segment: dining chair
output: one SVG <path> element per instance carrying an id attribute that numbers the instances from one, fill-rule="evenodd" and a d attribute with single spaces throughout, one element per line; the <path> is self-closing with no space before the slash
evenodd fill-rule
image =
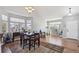
<path id="1" fill-rule="evenodd" d="M 34 51 L 35 49 L 36 39 L 35 38 L 35 34 L 32 34 L 30 37 L 30 48 L 33 47 L 34 47 Z"/>
<path id="2" fill-rule="evenodd" d="M 8 43 L 12 42 L 13 36 L 13 34 L 11 33 L 4 33 L 3 36 L 3 41 L 5 44 Z"/>
<path id="3" fill-rule="evenodd" d="M 40 38 L 38 32 L 37 34 L 33 34 L 29 35 L 25 34 L 21 35 L 22 37 L 21 36 L 22 40 L 21 43 L 23 47 L 24 50 L 24 46 L 28 45 L 29 47 L 29 49 L 30 51 L 33 46 L 35 51 L 35 46 L 37 42 L 39 48 L 40 44 Z"/>
<path id="4" fill-rule="evenodd" d="M 29 45 L 29 48 L 30 48 L 30 37 L 28 35 L 24 34 L 22 36 L 22 43 L 21 41 L 22 45 L 22 46 L 24 50 L 24 46 Z M 29 42 L 29 43 L 28 44 L 28 42 Z M 29 50 L 30 50 L 30 49 L 29 49 Z"/>
<path id="5" fill-rule="evenodd" d="M 22 45 L 22 42 L 24 33 L 22 32 L 20 32 L 20 45 Z"/>
<path id="6" fill-rule="evenodd" d="M 39 48 L 40 44 L 40 34 L 38 33 L 33 34 L 35 35 L 35 40 L 38 45 Z"/>

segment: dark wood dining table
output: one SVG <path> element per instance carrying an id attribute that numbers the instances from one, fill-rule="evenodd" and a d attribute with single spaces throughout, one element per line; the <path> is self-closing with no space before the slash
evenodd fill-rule
<path id="1" fill-rule="evenodd" d="M 36 43 L 36 40 L 34 35 L 35 35 L 35 33 L 24 33 L 24 35 L 25 35 L 29 37 L 29 39 L 23 39 L 21 40 L 21 43 L 23 45 L 23 49 L 24 49 L 24 45 L 23 44 L 24 44 L 23 40 L 26 40 L 29 41 L 29 44 L 28 45 L 29 45 L 29 51 L 31 49 L 31 46 L 33 46 L 34 45 L 34 50 L 35 50 L 35 43 Z M 37 39 L 38 40 L 38 44 L 40 44 L 40 40 Z M 33 42 L 33 44 L 31 42 Z M 26 42 L 25 43 L 26 43 Z M 38 46 L 39 46 L 39 45 Z"/>
<path id="2" fill-rule="evenodd" d="M 21 33 L 20 42 L 20 43 L 23 47 L 24 50 L 25 42 L 27 45 L 27 41 L 29 41 L 28 46 L 29 44 L 29 51 L 31 48 L 31 36 L 34 34 L 32 33 Z M 28 39 L 24 37 L 30 37 Z"/>

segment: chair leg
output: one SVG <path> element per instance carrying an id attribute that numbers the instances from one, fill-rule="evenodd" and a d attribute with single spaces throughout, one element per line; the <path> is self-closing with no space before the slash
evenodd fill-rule
<path id="1" fill-rule="evenodd" d="M 37 41 L 34 41 L 34 51 L 35 49 L 35 42 Z"/>
<path id="2" fill-rule="evenodd" d="M 24 50 L 24 46 L 23 44 L 23 48 Z"/>
<path id="3" fill-rule="evenodd" d="M 22 45 L 22 46 L 24 50 L 24 41 Z"/>
<path id="4" fill-rule="evenodd" d="M 40 45 L 40 39 L 38 39 L 38 48 Z"/>
<path id="5" fill-rule="evenodd" d="M 20 39 L 20 45 L 22 45 L 22 39 Z"/>
<path id="6" fill-rule="evenodd" d="M 29 50 L 31 50 L 31 41 L 29 39 Z"/>

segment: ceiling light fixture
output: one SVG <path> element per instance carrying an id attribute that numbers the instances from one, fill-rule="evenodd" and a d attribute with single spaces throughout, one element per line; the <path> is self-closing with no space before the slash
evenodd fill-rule
<path id="1" fill-rule="evenodd" d="M 71 8 L 69 8 L 69 12 L 68 15 L 71 16 L 72 15 L 71 10 Z"/>
<path id="2" fill-rule="evenodd" d="M 32 13 L 35 9 L 33 7 L 29 6 L 24 8 L 26 9 L 28 13 Z"/>

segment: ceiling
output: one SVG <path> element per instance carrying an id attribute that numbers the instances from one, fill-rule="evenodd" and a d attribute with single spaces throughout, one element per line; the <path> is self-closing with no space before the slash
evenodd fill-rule
<path id="1" fill-rule="evenodd" d="M 69 7 L 72 8 L 72 14 L 77 13 L 79 13 L 79 7 L 77 6 L 34 6 L 32 7 L 36 10 L 33 12 L 33 15 L 38 15 L 38 16 L 43 18 L 44 19 L 48 19 L 61 18 L 69 12 L 68 10 L 70 9 L 68 9 Z M 12 12 L 25 16 L 27 15 L 27 11 L 25 10 L 25 6 L 4 6 L 0 7 L 1 8 L 2 8 L 7 11 L 10 12 Z"/>

